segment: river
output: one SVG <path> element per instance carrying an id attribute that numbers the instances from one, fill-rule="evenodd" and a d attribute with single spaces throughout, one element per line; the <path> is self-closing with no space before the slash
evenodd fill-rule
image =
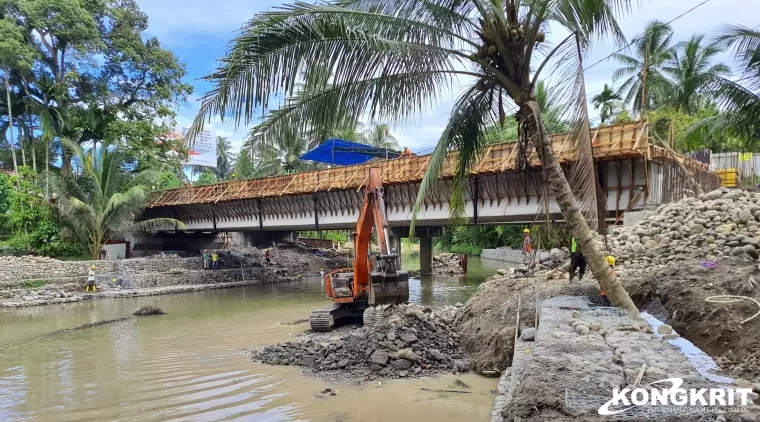
<path id="1" fill-rule="evenodd" d="M 250 361 L 245 349 L 292 339 L 309 324 L 282 325 L 286 322 L 307 317 L 311 310 L 326 305 L 318 276 L 306 275 L 300 282 L 137 298 L 95 300 L 59 305 L 0 310 L 0 421 L 94 421 L 113 420 L 136 421 L 207 421 L 228 420 L 267 421 L 437 421 L 488 420 L 497 380 L 466 373 L 459 378 L 471 386 L 470 394 L 422 392 L 421 388 L 448 389 L 457 378 L 452 374 L 436 379 L 386 381 L 359 386 L 332 385 L 301 373 L 299 368 L 267 366 Z M 465 301 L 486 277 L 505 265 L 471 258 L 467 277 L 436 277 L 410 281 L 410 301 L 438 306 Z M 154 304 L 166 311 L 167 315 L 135 318 L 115 323 L 59 334 L 50 333 L 88 323 L 127 316 L 143 304 Z M 316 397 L 327 386 L 338 389 L 337 396 Z M 405 256 L 405 267 L 414 268 L 414 256 Z"/>

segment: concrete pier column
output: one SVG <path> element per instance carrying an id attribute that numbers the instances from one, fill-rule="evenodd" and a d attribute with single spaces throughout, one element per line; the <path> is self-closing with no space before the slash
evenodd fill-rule
<path id="1" fill-rule="evenodd" d="M 427 275 L 432 274 L 433 243 L 433 236 L 427 235 L 420 235 L 420 271 L 422 275 Z"/>
<path id="2" fill-rule="evenodd" d="M 435 227 L 421 227 L 416 230 L 416 235 L 420 240 L 420 272 L 424 275 L 432 274 L 433 248 L 433 237 L 441 235 L 441 228 Z"/>

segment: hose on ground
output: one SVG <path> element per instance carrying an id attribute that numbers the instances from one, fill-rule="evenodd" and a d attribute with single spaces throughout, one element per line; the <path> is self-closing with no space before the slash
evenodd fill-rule
<path id="1" fill-rule="evenodd" d="M 753 301 L 760 308 L 760 302 L 757 300 L 746 296 L 732 295 L 720 295 L 716 296 L 712 296 L 705 299 L 706 302 L 711 303 L 724 304 L 733 303 L 737 303 L 742 302 L 746 300 Z M 740 322 L 740 325 L 750 321 L 760 315 L 760 310 L 757 313 L 750 317 Z"/>

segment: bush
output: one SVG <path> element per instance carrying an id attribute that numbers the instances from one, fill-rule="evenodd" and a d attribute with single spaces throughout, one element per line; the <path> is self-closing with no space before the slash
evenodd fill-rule
<path id="1" fill-rule="evenodd" d="M 45 285 L 47 283 L 43 280 L 26 280 L 22 282 L 22 286 L 25 288 L 30 289 L 34 289 L 39 288 Z"/>

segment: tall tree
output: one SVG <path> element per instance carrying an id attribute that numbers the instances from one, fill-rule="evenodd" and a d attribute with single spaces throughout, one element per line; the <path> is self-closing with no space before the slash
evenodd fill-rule
<path id="1" fill-rule="evenodd" d="M 5 16 L 0 19 L 0 69 L 3 73 L 6 93 L 4 107 L 8 118 L 7 125 L 2 126 L 2 138 L 6 138 L 7 133 L 12 156 L 14 171 L 18 172 L 18 166 L 16 152 L 16 145 L 13 140 L 13 112 L 14 104 L 19 105 L 18 96 L 12 93 L 10 80 L 12 72 L 25 73 L 31 69 L 36 52 L 30 47 L 23 27 L 16 22 L 11 17 Z"/>
<path id="2" fill-rule="evenodd" d="M 399 150 L 400 146 L 397 140 L 390 132 L 390 127 L 386 124 L 371 124 L 363 133 L 362 139 L 365 144 L 371 145 L 380 148 L 385 148 L 395 150 Z"/>
<path id="3" fill-rule="evenodd" d="M 138 221 L 147 204 L 152 186 L 158 184 L 160 174 L 153 170 L 147 170 L 134 174 L 126 168 L 125 155 L 117 149 L 101 148 L 92 155 L 75 142 L 65 139 L 63 141 L 72 153 L 77 166 L 81 173 L 74 177 L 61 176 L 55 178 L 55 191 L 59 194 L 58 204 L 62 217 L 69 223 L 83 243 L 88 245 L 92 259 L 99 259 L 102 246 L 107 240 L 118 239 L 125 234 L 154 230 L 169 227 L 183 228 L 184 224 L 178 220 L 167 218 L 150 219 Z"/>
<path id="4" fill-rule="evenodd" d="M 458 97 L 424 177 L 416 204 L 418 210 L 430 188 L 437 180 L 449 149 L 458 149 L 453 185 L 452 209 L 463 213 L 465 178 L 487 141 L 486 129 L 506 119 L 507 106 L 514 104 L 520 132 L 519 150 L 522 158 L 530 146 L 535 147 L 563 215 L 599 283 L 613 304 L 637 313 L 636 307 L 613 275 L 576 200 L 546 133 L 534 88 L 548 62 L 562 76 L 565 106 L 586 169 L 594 177 L 580 53 L 595 39 L 607 34 L 622 42 L 623 38 L 612 11 L 626 11 L 633 3 L 629 0 L 578 1 L 574 0 L 534 0 L 527 3 L 516 0 L 485 1 L 481 0 L 341 0 L 318 4 L 298 3 L 255 16 L 236 38 L 218 70 L 208 77 L 215 88 L 206 94 L 193 131 L 197 131 L 212 114 L 238 122 L 249 122 L 260 108 L 267 105 L 271 95 L 281 92 L 292 96 L 294 79 L 302 73 L 309 74 L 312 63 L 331 63 L 331 86 L 289 102 L 265 128 L 275 134 L 303 124 L 326 125 L 329 111 L 342 106 L 355 118 L 363 116 L 393 124 L 428 107 L 443 89 L 451 89 L 463 75 L 472 78 L 473 84 Z M 542 31 L 552 23 L 563 27 L 572 34 L 556 43 L 553 50 L 540 48 L 547 35 Z M 596 183 L 586 183 L 585 189 L 596 199 Z"/>
<path id="5" fill-rule="evenodd" d="M 719 48 L 732 51 L 738 65 L 736 69 L 738 78 L 734 80 L 722 75 L 715 76 L 708 90 L 713 94 L 718 107 L 724 111 L 719 114 L 703 119 L 687 128 L 686 137 L 699 137 L 705 133 L 739 138 L 746 150 L 756 150 L 760 136 L 760 67 L 760 31 L 741 26 L 730 25 L 723 28 L 715 40 Z"/>
<path id="6" fill-rule="evenodd" d="M 633 109 L 640 112 L 645 105 L 647 109 L 652 109 L 661 104 L 667 99 L 672 87 L 670 82 L 663 73 L 663 67 L 672 59 L 674 52 L 674 47 L 671 43 L 673 32 L 670 26 L 657 20 L 647 23 L 644 33 L 635 37 L 631 47 L 633 55 L 615 54 L 614 58 L 625 66 L 613 72 L 613 82 L 624 80 L 616 92 L 624 98 L 624 104 L 633 104 Z M 642 96 L 644 73 L 646 73 L 646 86 L 645 101 L 642 105 Z"/>
<path id="7" fill-rule="evenodd" d="M 673 92 L 668 103 L 680 111 L 689 114 L 694 114 L 707 105 L 709 85 L 718 77 L 722 77 L 730 75 L 730 69 L 724 63 L 712 63 L 716 56 L 722 52 L 717 44 L 705 44 L 703 35 L 693 35 L 689 40 L 678 44 L 673 48 L 673 56 L 664 68 L 664 72 L 670 76 L 673 81 Z"/>
<path id="8" fill-rule="evenodd" d="M 225 137 L 217 136 L 216 144 L 217 158 L 217 165 L 214 172 L 219 180 L 223 180 L 229 178 L 232 173 L 235 166 L 236 154 L 232 152 L 232 143 Z"/>
<path id="9" fill-rule="evenodd" d="M 603 124 L 609 120 L 621 99 L 620 95 L 615 92 L 605 83 L 603 90 L 592 98 L 592 103 L 596 109 L 600 109 L 600 115 L 601 123 Z"/>

